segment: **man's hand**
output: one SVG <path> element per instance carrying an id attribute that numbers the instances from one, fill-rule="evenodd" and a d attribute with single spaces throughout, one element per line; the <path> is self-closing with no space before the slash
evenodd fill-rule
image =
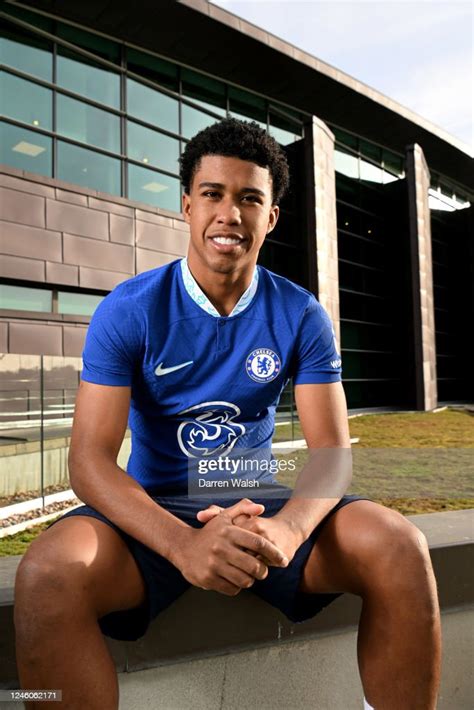
<path id="1" fill-rule="evenodd" d="M 176 546 L 176 552 L 172 561 L 190 583 L 198 587 L 215 590 L 230 596 L 236 595 L 241 589 L 250 587 L 256 579 L 264 579 L 268 573 L 268 565 L 283 567 L 288 566 L 288 560 L 280 549 L 262 535 L 233 524 L 233 519 L 243 515 L 247 519 L 249 515 L 256 514 L 263 508 L 245 499 L 227 509 L 218 510 L 202 529 L 183 528 L 183 537 Z M 261 556 L 265 562 L 255 556 Z"/>
<path id="2" fill-rule="evenodd" d="M 227 512 L 232 514 L 232 521 L 235 526 L 262 536 L 283 552 L 290 562 L 293 558 L 295 553 L 304 540 L 293 530 L 287 521 L 276 516 L 269 518 L 259 517 L 264 509 L 263 505 L 252 503 L 253 508 L 249 507 L 244 510 L 237 509 L 237 505 L 227 509 Z M 211 505 L 206 509 L 198 512 L 197 517 L 200 522 L 208 523 L 223 513 L 226 509 L 216 505 Z M 258 558 L 267 564 L 270 564 L 263 553 L 259 553 Z"/>

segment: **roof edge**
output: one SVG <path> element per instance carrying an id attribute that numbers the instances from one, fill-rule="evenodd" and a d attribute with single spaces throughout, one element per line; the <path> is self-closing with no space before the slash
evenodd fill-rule
<path id="1" fill-rule="evenodd" d="M 401 116 L 449 144 L 469 157 L 474 157 L 474 150 L 468 144 L 452 135 L 446 130 L 356 78 L 271 33 L 215 4 L 206 0 L 176 0 L 181 4 L 208 16 L 212 19 L 255 39 L 263 44 L 290 57 L 296 61 L 309 67 L 331 79 L 360 94 Z"/>

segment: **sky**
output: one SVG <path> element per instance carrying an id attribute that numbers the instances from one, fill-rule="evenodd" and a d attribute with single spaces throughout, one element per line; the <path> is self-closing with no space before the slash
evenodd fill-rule
<path id="1" fill-rule="evenodd" d="M 463 0 L 252 0 L 213 0 L 214 4 L 222 7 L 343 71 L 411 109 L 465 143 L 474 153 L 473 108 L 474 96 L 473 43 L 474 2 Z"/>

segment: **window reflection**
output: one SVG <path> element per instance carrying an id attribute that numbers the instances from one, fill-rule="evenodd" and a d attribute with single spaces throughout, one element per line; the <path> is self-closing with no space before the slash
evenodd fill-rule
<path id="1" fill-rule="evenodd" d="M 58 36 L 110 62 L 118 64 L 120 61 L 120 46 L 118 43 L 103 37 L 99 35 L 82 30 L 74 26 L 58 23 Z"/>
<path id="2" fill-rule="evenodd" d="M 137 50 L 133 48 L 127 48 L 127 66 L 128 70 L 146 78 L 151 81 L 177 92 L 179 90 L 178 71 L 178 66 L 158 57 L 156 57 L 145 52 Z"/>
<path id="3" fill-rule="evenodd" d="M 58 312 L 60 313 L 81 315 L 88 316 L 92 316 L 95 310 L 104 297 L 97 295 L 58 291 Z"/>
<path id="4" fill-rule="evenodd" d="M 0 39 L 0 64 L 4 64 L 23 72 L 47 81 L 52 81 L 52 44 L 42 39 L 8 25 L 5 25 L 2 29 L 2 36 Z"/>
<path id="5" fill-rule="evenodd" d="M 229 109 L 231 114 L 235 117 L 244 120 L 255 120 L 262 128 L 267 129 L 267 112 L 266 103 L 263 98 L 242 90 L 235 87 L 229 86 Z"/>
<path id="6" fill-rule="evenodd" d="M 335 150 L 334 157 L 335 171 L 352 178 L 359 179 L 359 158 L 345 151 L 341 148 Z"/>
<path id="7" fill-rule="evenodd" d="M 180 189 L 178 179 L 172 178 L 161 173 L 137 166 L 133 164 L 128 164 L 128 196 L 130 199 L 145 202 L 161 208 L 177 212 L 180 212 Z"/>
<path id="8" fill-rule="evenodd" d="M 59 47 L 57 61 L 57 84 L 99 103 L 106 104 L 114 108 L 120 108 L 120 79 L 119 75 L 96 65 L 82 57 Z"/>
<path id="9" fill-rule="evenodd" d="M 31 125 L 49 130 L 52 128 L 52 92 L 48 89 L 3 71 L 0 76 L 0 82 L 2 102 L 2 113 L 9 117 Z"/>
<path id="10" fill-rule="evenodd" d="M 43 289 L 22 287 L 2 284 L 0 287 L 0 309 L 7 309 L 22 310 L 40 312 L 52 312 L 52 291 Z"/>
<path id="11" fill-rule="evenodd" d="M 185 138 L 191 138 L 198 132 L 203 129 L 216 123 L 219 119 L 204 113 L 185 104 L 182 104 L 182 133 Z"/>
<path id="12" fill-rule="evenodd" d="M 177 100 L 167 95 L 129 78 L 127 81 L 127 108 L 129 115 L 133 116 L 156 126 L 170 131 L 175 133 L 179 133 L 179 104 Z"/>
<path id="13" fill-rule="evenodd" d="M 182 86 L 183 94 L 193 100 L 192 101 L 213 112 L 223 117 L 226 115 L 226 98 L 225 85 L 221 82 L 210 77 L 205 76 L 186 68 L 182 68 Z"/>
<path id="14" fill-rule="evenodd" d="M 178 173 L 179 144 L 178 140 L 144 127 L 132 121 L 127 121 L 127 152 L 128 156 L 143 163 L 157 166 L 174 173 Z"/>
<path id="15" fill-rule="evenodd" d="M 17 127 L 1 121 L 0 126 L 0 162 L 16 168 L 47 176 L 52 176 L 52 139 L 45 136 L 40 133 Z"/>
<path id="16" fill-rule="evenodd" d="M 383 183 L 383 177 L 381 168 L 361 158 L 360 161 L 360 179 L 364 181 L 373 182 L 381 184 Z"/>
<path id="17" fill-rule="evenodd" d="M 63 95 L 58 93 L 57 100 L 57 122 L 58 132 L 70 138 L 115 152 L 120 152 L 120 124 L 118 116 Z"/>
<path id="18" fill-rule="evenodd" d="M 286 146 L 298 140 L 302 137 L 302 126 L 298 123 L 277 114 L 270 113 L 269 132 L 281 145 Z"/>
<path id="19" fill-rule="evenodd" d="M 58 140 L 58 178 L 73 183 L 115 195 L 121 195 L 120 160 Z"/>

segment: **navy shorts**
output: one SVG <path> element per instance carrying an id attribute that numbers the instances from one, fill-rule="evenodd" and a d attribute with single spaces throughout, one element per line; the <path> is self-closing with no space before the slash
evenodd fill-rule
<path id="1" fill-rule="evenodd" d="M 70 511 L 52 523 L 49 527 L 67 517 L 85 515 L 101 520 L 113 528 L 124 539 L 141 572 L 146 586 L 146 598 L 143 604 L 133 609 L 116 611 L 99 618 L 99 625 L 104 635 L 117 640 L 137 640 L 144 635 L 151 621 L 191 586 L 177 568 L 165 558 L 126 533 L 98 511 L 87 505 L 83 505 Z M 345 495 L 323 519 L 297 551 L 293 559 L 286 568 L 271 567 L 265 580 L 256 580 L 250 591 L 280 610 L 291 622 L 302 622 L 312 617 L 342 594 L 308 594 L 298 590 L 303 569 L 312 548 L 326 522 L 337 510 L 354 501 L 368 499 L 355 495 Z M 235 504 L 236 500 L 219 501 L 200 498 L 191 499 L 186 495 L 150 495 L 158 504 L 193 527 L 203 527 L 196 517 L 197 512 L 214 502 L 225 507 Z M 266 506 L 262 517 L 270 517 L 277 513 L 287 501 L 289 489 L 282 487 L 284 497 L 258 499 L 252 496 L 253 502 L 261 502 Z"/>

